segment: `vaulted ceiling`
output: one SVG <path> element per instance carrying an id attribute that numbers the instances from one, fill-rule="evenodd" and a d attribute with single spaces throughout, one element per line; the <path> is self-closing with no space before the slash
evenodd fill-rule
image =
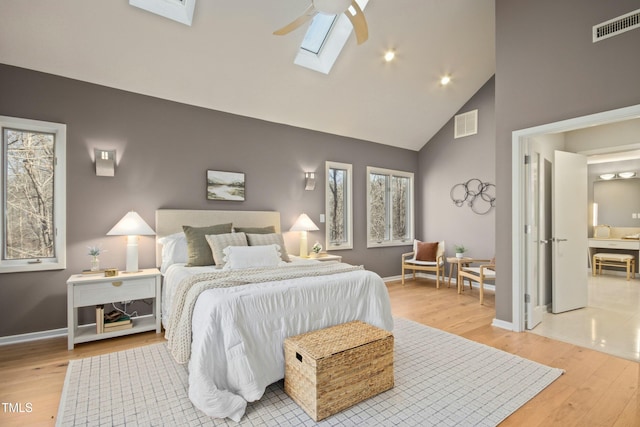
<path id="1" fill-rule="evenodd" d="M 187 26 L 129 5 L 127 0 L 92 1 L 80 0 L 0 1 L 0 62 L 165 99 L 274 122 L 415 150 L 419 150 L 495 72 L 494 19 L 494 0 L 370 0 L 364 12 L 369 26 L 369 40 L 359 46 L 352 34 L 330 73 L 326 75 L 292 64 L 306 29 L 306 25 L 285 36 L 273 36 L 272 32 L 299 16 L 311 0 L 199 0 L 196 5 L 192 26 Z M 395 49 L 396 59 L 388 64 L 382 57 L 387 49 Z M 438 80 L 447 73 L 453 80 L 443 87 Z"/>

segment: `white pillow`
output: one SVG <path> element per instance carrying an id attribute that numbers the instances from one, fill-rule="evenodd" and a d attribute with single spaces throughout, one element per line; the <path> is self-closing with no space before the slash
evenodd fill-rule
<path id="1" fill-rule="evenodd" d="M 279 265 L 281 261 L 279 249 L 279 245 L 273 244 L 272 245 L 254 246 L 228 246 L 223 251 L 225 264 L 223 270 L 250 268 L 263 267 L 274 267 Z"/>
<path id="2" fill-rule="evenodd" d="M 183 231 L 157 239 L 162 246 L 162 258 L 161 273 L 164 274 L 170 265 L 178 263 L 186 263 L 188 259 L 187 239 Z"/>

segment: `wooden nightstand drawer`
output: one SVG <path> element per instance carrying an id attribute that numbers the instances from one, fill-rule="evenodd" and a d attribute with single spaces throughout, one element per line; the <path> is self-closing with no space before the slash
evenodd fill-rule
<path id="1" fill-rule="evenodd" d="M 153 277 L 134 279 L 124 279 L 120 276 L 116 276 L 107 281 L 82 284 L 76 287 L 74 295 L 74 306 L 77 307 L 102 304 L 106 303 L 155 297 L 155 288 L 156 282 Z"/>

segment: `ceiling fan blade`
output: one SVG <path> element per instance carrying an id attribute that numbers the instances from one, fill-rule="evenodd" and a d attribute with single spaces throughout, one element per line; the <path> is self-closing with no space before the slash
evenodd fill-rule
<path id="1" fill-rule="evenodd" d="M 284 35 L 296 29 L 307 22 L 311 20 L 318 12 L 314 7 L 312 3 L 305 11 L 302 15 L 290 23 L 283 27 L 273 32 L 274 35 Z"/>
<path id="2" fill-rule="evenodd" d="M 347 9 L 344 13 L 352 23 L 358 44 L 362 44 L 364 42 L 368 39 L 368 28 L 366 20 L 363 12 L 355 0 L 353 0 L 349 9 Z M 348 10 L 352 8 L 356 11 L 356 15 L 352 15 L 350 10 Z"/>

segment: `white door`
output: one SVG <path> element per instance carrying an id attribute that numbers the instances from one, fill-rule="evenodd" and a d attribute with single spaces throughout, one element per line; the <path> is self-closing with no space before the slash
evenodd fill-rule
<path id="1" fill-rule="evenodd" d="M 541 278 L 540 271 L 543 259 L 541 259 L 541 252 L 540 231 L 541 233 L 540 224 L 540 161 L 541 157 L 539 153 L 531 150 L 525 167 L 527 177 L 526 204 L 526 222 L 527 226 L 526 239 L 526 251 L 527 249 L 526 266 L 527 278 L 526 283 L 525 306 L 525 329 L 532 329 L 542 321 L 542 314 L 545 308 L 542 304 L 540 296 L 541 284 Z"/>
<path id="2" fill-rule="evenodd" d="M 559 313 L 580 308 L 587 307 L 587 250 L 588 246 L 587 225 L 587 166 L 586 157 L 578 154 L 559 151 L 554 151 L 553 178 L 552 224 L 553 238 L 553 258 L 552 313 Z"/>

